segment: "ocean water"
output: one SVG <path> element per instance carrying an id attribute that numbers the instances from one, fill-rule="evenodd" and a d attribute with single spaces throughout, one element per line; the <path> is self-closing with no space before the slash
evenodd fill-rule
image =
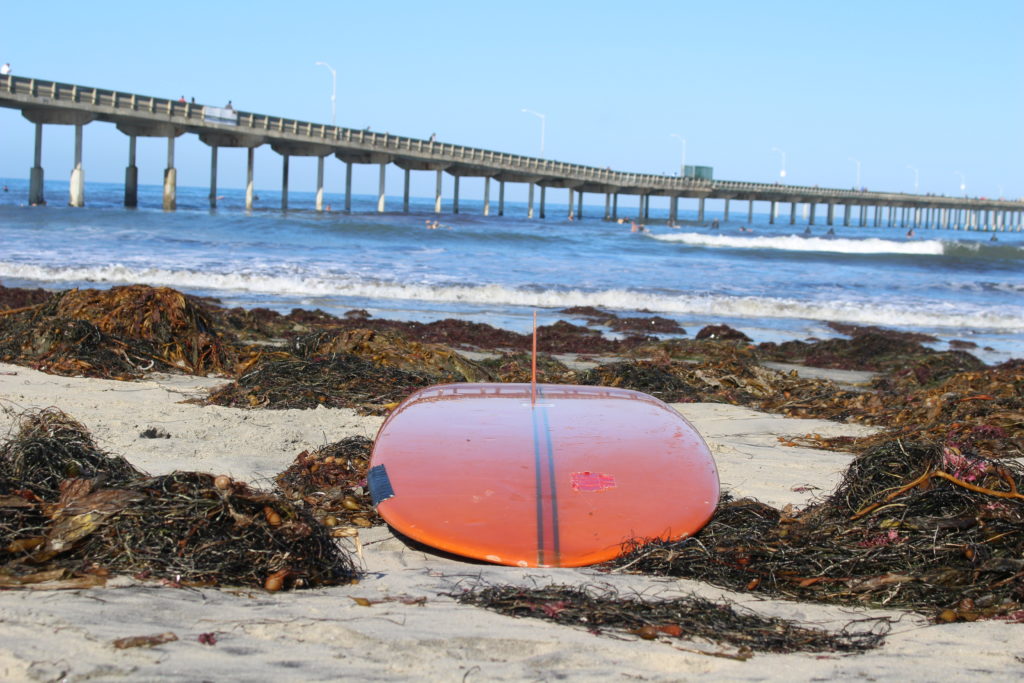
<path id="1" fill-rule="evenodd" d="M 746 202 L 734 202 L 731 221 L 721 221 L 721 201 L 708 201 L 705 225 L 697 224 L 695 211 L 681 211 L 679 228 L 666 226 L 667 208 L 653 207 L 647 233 L 632 233 L 629 225 L 603 221 L 603 196 L 588 195 L 583 218 L 569 222 L 565 205 L 548 201 L 546 220 L 526 218 L 526 204 L 506 202 L 505 217 L 497 217 L 496 192 L 492 194 L 491 217 L 482 217 L 482 201 L 463 201 L 454 216 L 446 196 L 443 215 L 435 218 L 432 199 L 413 199 L 410 213 L 375 213 L 375 197 L 354 197 L 352 214 L 313 212 L 313 193 L 290 192 L 290 211 L 281 213 L 279 193 L 259 191 L 258 209 L 246 214 L 241 190 L 224 190 L 218 210 L 209 210 L 206 188 L 178 188 L 178 211 L 162 212 L 159 186 L 140 187 L 140 209 L 124 209 L 122 185 L 88 183 L 85 208 L 67 208 L 67 182 L 46 183 L 47 207 L 26 207 L 27 181 L 0 178 L 10 191 L 0 193 L 0 282 L 8 286 L 105 287 L 128 283 L 168 285 L 190 293 L 218 297 L 225 305 L 262 306 L 286 312 L 294 307 L 319 308 L 335 314 L 361 307 L 375 316 L 424 321 L 455 317 L 527 332 L 534 309 L 542 324 L 566 317 L 559 309 L 584 305 L 606 308 L 623 315 L 653 313 L 679 321 L 691 335 L 705 324 L 728 323 L 760 342 L 837 336 L 824 322 L 837 321 L 925 332 L 939 337 L 938 349 L 954 339 L 978 343 L 975 353 L 990 363 L 1024 355 L 1024 234 L 919 229 L 908 239 L 905 228 L 834 226 L 833 236 L 821 222 L 805 235 L 806 220 L 789 225 L 788 206 L 772 226 L 763 212 L 747 223 Z M 620 202 L 620 216 L 636 217 L 635 198 Z M 443 227 L 428 230 L 424 222 L 437 218 Z M 402 199 L 389 196 L 389 209 L 399 209 Z M 337 208 L 343 199 L 333 194 L 328 200 Z"/>

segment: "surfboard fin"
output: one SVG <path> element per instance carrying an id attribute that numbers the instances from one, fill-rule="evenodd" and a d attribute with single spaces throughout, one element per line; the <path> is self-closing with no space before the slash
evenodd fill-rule
<path id="1" fill-rule="evenodd" d="M 531 360 L 531 406 L 536 406 L 537 380 L 537 314 L 534 310 L 533 315 L 532 355 Z"/>

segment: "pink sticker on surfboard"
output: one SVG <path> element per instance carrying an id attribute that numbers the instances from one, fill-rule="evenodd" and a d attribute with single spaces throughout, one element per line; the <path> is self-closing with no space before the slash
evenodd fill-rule
<path id="1" fill-rule="evenodd" d="M 617 487 L 616 486 L 614 475 L 592 472 L 573 472 L 571 475 L 571 486 L 574 491 L 589 492 L 600 491 Z"/>

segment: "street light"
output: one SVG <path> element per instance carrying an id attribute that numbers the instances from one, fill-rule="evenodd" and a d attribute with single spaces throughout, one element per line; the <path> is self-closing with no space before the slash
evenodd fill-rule
<path id="1" fill-rule="evenodd" d="M 540 152 L 540 156 L 544 158 L 544 143 L 545 133 L 546 115 L 524 108 L 520 111 L 524 113 L 528 113 L 536 116 L 540 119 L 541 123 Z"/>
<path id="2" fill-rule="evenodd" d="M 907 165 L 907 168 L 913 171 L 915 177 L 914 186 L 914 190 L 915 194 L 918 193 L 919 185 L 919 173 L 918 169 L 910 165 Z"/>
<path id="3" fill-rule="evenodd" d="M 773 147 L 771 151 L 780 153 L 781 157 L 780 179 L 780 183 L 785 179 L 786 175 L 786 156 L 785 152 L 777 147 Z"/>
<path id="4" fill-rule="evenodd" d="M 960 190 L 966 197 L 966 185 L 965 176 L 962 172 L 954 172 L 955 175 L 959 175 L 961 180 L 960 186 Z"/>
<path id="5" fill-rule="evenodd" d="M 322 61 L 317 61 L 314 65 L 326 67 L 331 73 L 332 77 L 331 112 L 331 121 L 332 127 L 336 122 L 336 70 L 327 63 Z"/>
<path id="6" fill-rule="evenodd" d="M 859 190 L 861 187 L 861 162 L 857 159 L 851 157 L 848 159 L 856 164 L 856 179 L 855 190 Z"/>
<path id="7" fill-rule="evenodd" d="M 682 138 L 679 134 L 674 133 L 669 136 L 676 138 L 681 141 L 680 173 L 680 177 L 685 177 L 685 166 L 686 144 L 686 139 Z"/>

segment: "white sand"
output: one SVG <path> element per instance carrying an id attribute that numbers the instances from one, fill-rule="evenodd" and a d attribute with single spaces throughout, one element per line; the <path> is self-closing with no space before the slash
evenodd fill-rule
<path id="1" fill-rule="evenodd" d="M 362 533 L 364 579 L 355 586 L 271 594 L 253 590 L 176 589 L 120 578 L 99 589 L 71 591 L 0 591 L 0 680 L 334 680 L 352 677 L 375 679 L 488 680 L 613 679 L 682 680 L 705 674 L 728 680 L 794 680 L 842 678 L 924 680 L 1020 677 L 1024 670 L 1019 626 L 990 622 L 933 627 L 912 614 L 764 600 L 695 582 L 603 574 L 590 569 L 520 569 L 463 562 L 408 548 L 382 527 Z M 0 363 L 0 434 L 7 432 L 20 410 L 54 405 L 87 425 L 102 448 L 122 455 L 154 475 L 184 468 L 227 473 L 246 480 L 267 479 L 284 469 L 300 451 L 356 434 L 373 437 L 381 420 L 344 410 L 250 411 L 179 404 L 218 382 L 170 375 L 131 383 L 56 377 Z M 745 662 L 682 651 L 675 646 L 711 651 L 720 649 L 707 643 L 663 642 L 604 637 L 532 619 L 514 619 L 456 603 L 445 594 L 482 583 L 611 585 L 621 592 L 668 597 L 694 592 L 713 599 L 725 596 L 757 612 L 833 629 L 864 617 L 886 615 L 900 618 L 883 648 L 861 655 L 759 654 Z M 850 457 L 840 454 L 780 445 L 778 436 L 861 433 L 864 428 L 812 420 L 793 420 L 721 404 L 690 404 L 676 406 L 705 436 L 717 459 L 724 487 L 738 496 L 752 495 L 772 505 L 801 504 L 832 489 Z M 152 648 L 114 649 L 114 638 L 173 632 L 179 640 Z M 157 426 L 173 435 L 168 439 L 141 439 L 140 431 Z M 200 644 L 199 633 L 216 632 L 217 645 Z M 422 606 L 402 604 L 402 597 L 427 598 Z M 355 603 L 354 596 L 383 601 L 367 607 Z"/>

